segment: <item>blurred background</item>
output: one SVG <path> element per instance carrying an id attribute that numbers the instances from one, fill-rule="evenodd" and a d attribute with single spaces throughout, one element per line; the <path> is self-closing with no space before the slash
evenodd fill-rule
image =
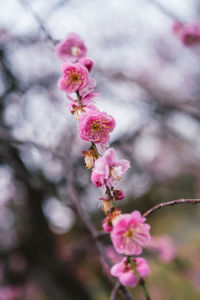
<path id="1" fill-rule="evenodd" d="M 0 300 L 53 300 L 84 299 L 103 300 L 109 299 L 113 284 L 109 281 L 105 262 L 101 261 L 88 231 L 76 212 L 72 202 L 72 189 L 75 189 L 82 207 L 89 215 L 95 227 L 100 230 L 104 216 L 99 199 L 102 192 L 91 185 L 89 172 L 85 168 L 81 150 L 88 150 L 89 144 L 79 140 L 75 118 L 68 112 L 66 95 L 57 88 L 61 63 L 55 55 L 54 43 L 65 38 L 69 32 L 76 32 L 81 36 L 89 50 L 88 55 L 96 62 L 92 76 L 97 80 L 96 91 L 102 95 L 96 102 L 99 109 L 115 116 L 117 125 L 111 139 L 111 145 L 116 149 L 118 156 L 131 161 L 131 166 L 120 186 L 125 191 L 126 199 L 119 204 L 124 213 L 137 209 L 143 212 L 157 203 L 181 198 L 199 198 L 200 191 L 200 47 L 185 47 L 172 32 L 172 26 L 175 19 L 185 22 L 198 22 L 200 18 L 200 2 L 196 0 L 155 1 L 151 0 L 117 0 L 72 0 L 9 0 L 1 1 L 0 20 Z M 151 250 L 144 253 L 151 266 L 151 274 L 146 281 L 153 300 L 200 300 L 200 208 L 196 206 L 177 206 L 158 211 L 148 218 L 155 240 Z M 107 237 L 101 237 L 105 252 L 112 260 L 117 259 Z M 142 299 L 141 291 L 137 288 L 131 291 L 136 299 Z"/>

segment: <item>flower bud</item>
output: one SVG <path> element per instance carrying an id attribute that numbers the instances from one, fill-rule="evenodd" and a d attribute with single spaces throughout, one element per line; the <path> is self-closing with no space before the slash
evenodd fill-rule
<path id="1" fill-rule="evenodd" d="M 85 162 L 86 166 L 88 169 L 92 168 L 93 165 L 95 161 L 96 157 L 95 153 L 93 149 L 91 149 L 87 152 L 88 151 L 82 151 L 82 153 L 85 158 Z"/>
<path id="2" fill-rule="evenodd" d="M 91 176 L 91 180 L 93 184 L 97 187 L 101 187 L 102 186 L 104 182 L 103 183 L 103 178 L 102 174 L 99 174 L 94 171 L 93 171 Z"/>
<path id="3" fill-rule="evenodd" d="M 120 200 L 124 199 L 124 192 L 121 190 L 113 190 L 113 193 L 115 200 Z"/>
<path id="4" fill-rule="evenodd" d="M 81 64 L 88 69 L 88 73 L 89 72 L 92 70 L 94 63 L 95 62 L 91 59 L 86 57 L 84 57 L 80 59 L 79 62 Z"/>
<path id="5" fill-rule="evenodd" d="M 111 232 L 113 228 L 113 224 L 114 226 L 116 222 L 117 222 L 121 215 L 121 210 L 118 208 L 114 208 L 112 212 L 108 213 L 105 219 L 103 220 L 102 225 L 103 228 L 105 232 Z M 107 202 L 111 202 L 112 201 L 107 200 Z"/>

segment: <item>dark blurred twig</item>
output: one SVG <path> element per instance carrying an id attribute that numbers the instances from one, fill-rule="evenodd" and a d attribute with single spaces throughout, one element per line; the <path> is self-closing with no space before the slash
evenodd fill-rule
<path id="1" fill-rule="evenodd" d="M 178 17 L 173 13 L 161 4 L 158 2 L 154 0 L 147 0 L 151 3 L 157 8 L 165 15 L 171 19 L 174 20 L 180 20 L 180 18 Z M 183 20 L 182 22 L 184 22 Z"/>
<path id="2" fill-rule="evenodd" d="M 26 7 L 38 23 L 40 27 L 41 30 L 43 31 L 47 38 L 47 40 L 49 40 L 52 44 L 54 46 L 59 42 L 57 41 L 51 36 L 49 32 L 46 28 L 42 19 L 41 18 L 32 8 L 29 1 L 23 0 L 18 0 L 20 4 L 24 7 Z"/>
<path id="3" fill-rule="evenodd" d="M 200 203 L 200 199 L 181 199 L 183 198 L 167 202 L 157 204 L 157 205 L 148 210 L 144 213 L 143 214 L 144 217 L 146 217 L 153 213 L 155 211 L 161 208 L 169 206 L 173 206 L 177 204 L 192 204 L 194 205 Z"/>
<path id="4" fill-rule="evenodd" d="M 66 159 L 66 167 L 67 165 L 66 172 L 66 179 L 68 190 L 68 194 L 71 201 L 74 206 L 78 216 L 82 221 L 85 225 L 85 226 L 88 230 L 92 238 L 96 248 L 100 255 L 109 267 L 111 267 L 112 263 L 105 253 L 104 248 L 102 244 L 99 240 L 99 233 L 95 228 L 92 223 L 87 213 L 83 208 L 81 205 L 73 180 L 73 176 L 72 172 L 69 172 L 69 165 L 70 161 L 72 164 L 72 159 L 71 161 L 69 156 L 67 161 Z M 128 291 L 126 287 L 120 285 L 119 289 L 120 289 L 124 296 L 126 300 L 133 300 L 133 298 L 129 291 Z M 72 142 L 71 145 L 73 144 Z"/>
<path id="5" fill-rule="evenodd" d="M 120 282 L 116 282 L 115 286 L 113 288 L 110 298 L 110 300 L 115 300 L 117 295 L 117 293 L 120 287 Z"/>
<path id="6" fill-rule="evenodd" d="M 36 148 L 41 151 L 50 153 L 55 157 L 62 160 L 64 159 L 64 155 L 63 155 L 56 153 L 48 147 L 46 147 L 43 145 L 36 143 L 37 142 L 27 140 L 23 141 L 17 139 L 12 136 L 11 136 L 9 131 L 1 127 L 0 128 L 0 141 L 4 141 L 2 142 L 7 143 L 14 144 L 20 146 L 31 146 Z"/>

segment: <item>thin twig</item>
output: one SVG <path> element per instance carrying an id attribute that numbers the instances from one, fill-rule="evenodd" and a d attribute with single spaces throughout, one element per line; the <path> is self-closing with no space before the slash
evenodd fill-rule
<path id="1" fill-rule="evenodd" d="M 54 39 L 53 38 L 50 34 L 48 30 L 46 28 L 43 21 L 39 15 L 33 10 L 29 2 L 29 1 L 22 0 L 18 0 L 18 1 L 22 6 L 27 8 L 35 19 L 39 25 L 41 30 L 43 31 L 46 36 L 46 38 L 50 41 L 53 46 L 56 46 L 58 42 Z"/>
<path id="2" fill-rule="evenodd" d="M 78 196 L 73 184 L 72 176 L 73 175 L 68 172 L 66 172 L 66 177 L 68 188 L 68 192 L 70 196 L 70 198 L 76 210 L 79 217 L 85 225 L 89 232 L 100 255 L 101 255 L 109 267 L 111 267 L 112 263 L 105 253 L 104 248 L 100 241 L 99 240 L 99 234 L 97 230 L 94 227 L 87 213 L 82 207 L 79 200 Z M 133 298 L 129 291 L 128 291 L 126 287 L 120 285 L 120 289 L 124 296 L 126 300 L 133 300 Z"/>
<path id="3" fill-rule="evenodd" d="M 181 21 L 179 17 L 178 17 L 173 13 L 161 4 L 158 2 L 154 0 L 147 0 L 151 3 L 156 7 L 165 15 L 171 19 L 174 20 L 179 20 L 184 23 L 184 21 Z"/>
<path id="4" fill-rule="evenodd" d="M 133 300 L 133 297 L 125 286 L 121 285 L 120 284 L 120 288 L 119 288 L 127 300 Z"/>
<path id="5" fill-rule="evenodd" d="M 116 282 L 115 286 L 113 288 L 110 298 L 110 300 L 115 300 L 119 289 L 120 287 L 120 282 L 118 282 L 120 281 Z"/>
<path id="6" fill-rule="evenodd" d="M 3 141 L 4 143 L 13 144 L 20 146 L 26 147 L 29 146 L 34 147 L 41 151 L 50 153 L 56 158 L 62 160 L 66 157 L 63 156 L 65 155 L 59 154 L 55 152 L 51 149 L 43 145 L 33 141 L 29 140 L 24 140 L 26 141 L 19 140 L 11 135 L 9 131 L 0 127 L 0 141 Z"/>
<path id="7" fill-rule="evenodd" d="M 173 206 L 177 204 L 192 204 L 194 205 L 199 203 L 200 205 L 200 199 L 181 199 L 183 198 L 175 200 L 162 203 L 160 203 L 156 205 L 142 214 L 144 215 L 142 216 L 146 217 L 153 213 L 155 211 L 161 208 L 169 206 Z"/>

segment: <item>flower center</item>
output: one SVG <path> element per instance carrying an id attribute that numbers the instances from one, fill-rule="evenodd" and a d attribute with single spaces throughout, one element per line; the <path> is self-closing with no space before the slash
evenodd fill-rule
<path id="1" fill-rule="evenodd" d="M 129 229 L 122 235 L 125 237 L 132 238 L 134 234 L 133 233 L 133 229 Z"/>
<path id="2" fill-rule="evenodd" d="M 119 167 L 111 167 L 110 172 L 111 175 L 113 179 L 118 181 L 122 178 L 123 174 L 121 166 L 117 166 Z"/>
<path id="3" fill-rule="evenodd" d="M 71 74 L 71 81 L 75 83 L 79 81 L 79 74 L 76 72 L 75 72 Z"/>
<path id="4" fill-rule="evenodd" d="M 100 127 L 100 125 L 99 121 L 93 121 L 91 127 L 92 132 L 94 132 L 99 131 Z"/>
<path id="5" fill-rule="evenodd" d="M 108 133 L 109 126 L 105 123 L 107 122 L 103 120 L 94 120 L 93 122 L 92 120 L 90 127 L 90 131 L 88 133 L 92 135 L 92 137 L 95 141 L 104 140 L 106 139 L 106 136 Z"/>
<path id="6" fill-rule="evenodd" d="M 80 48 L 76 46 L 72 46 L 70 50 L 71 54 L 74 56 L 80 56 L 81 54 L 81 49 Z"/>

